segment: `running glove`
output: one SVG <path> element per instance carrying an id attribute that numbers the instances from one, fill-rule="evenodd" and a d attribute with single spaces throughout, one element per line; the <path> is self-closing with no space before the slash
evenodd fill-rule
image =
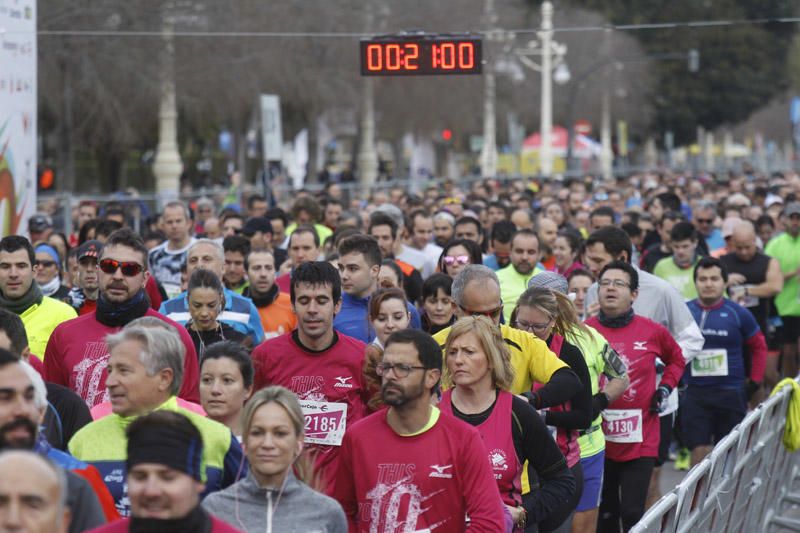
<path id="1" fill-rule="evenodd" d="M 656 390 L 653 396 L 650 411 L 659 413 L 663 412 L 666 407 L 667 401 L 669 397 L 672 390 L 668 385 L 660 385 Z"/>

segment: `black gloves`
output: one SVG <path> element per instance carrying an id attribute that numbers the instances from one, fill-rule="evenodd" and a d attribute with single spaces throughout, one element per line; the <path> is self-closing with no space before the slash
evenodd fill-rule
<path id="1" fill-rule="evenodd" d="M 653 412 L 659 413 L 663 412 L 666 408 L 667 400 L 672 390 L 668 385 L 661 384 L 656 390 L 653 396 L 650 411 Z"/>

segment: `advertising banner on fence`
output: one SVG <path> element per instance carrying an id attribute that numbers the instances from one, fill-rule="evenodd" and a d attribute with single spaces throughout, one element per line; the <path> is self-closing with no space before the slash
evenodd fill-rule
<path id="1" fill-rule="evenodd" d="M 1 70 L 0 75 L 0 236 L 27 232 L 27 219 L 36 209 L 37 161 L 36 151 L 37 147 L 37 77 L 36 0 L 0 0 L 0 57 Z"/>

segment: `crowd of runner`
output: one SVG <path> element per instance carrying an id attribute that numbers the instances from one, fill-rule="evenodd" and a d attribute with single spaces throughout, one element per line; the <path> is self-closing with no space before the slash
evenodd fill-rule
<path id="1" fill-rule="evenodd" d="M 73 214 L 74 235 L 60 234 L 47 212 L 28 219 L 29 233 L 0 239 L 0 525 L 12 531 L 327 531 L 617 532 L 629 530 L 659 496 L 660 467 L 671 459 L 680 470 L 702 461 L 783 376 L 797 375 L 800 328 L 800 175 L 724 176 L 645 173 L 604 182 L 591 179 L 482 181 L 464 187 L 451 181 L 413 194 L 400 187 L 351 201 L 334 182 L 318 194 L 299 190 L 284 207 L 253 194 L 240 205 L 207 199 L 168 202 L 135 233 L 127 204 L 81 202 Z"/>

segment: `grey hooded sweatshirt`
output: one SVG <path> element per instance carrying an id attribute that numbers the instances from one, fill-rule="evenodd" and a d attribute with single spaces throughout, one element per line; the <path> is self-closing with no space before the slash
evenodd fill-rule
<path id="1" fill-rule="evenodd" d="M 317 492 L 298 480 L 290 469 L 283 490 L 260 487 L 249 470 L 245 478 L 221 491 L 208 495 L 201 504 L 211 514 L 246 533 L 347 533 L 348 529 L 345 514 L 336 500 Z"/>

